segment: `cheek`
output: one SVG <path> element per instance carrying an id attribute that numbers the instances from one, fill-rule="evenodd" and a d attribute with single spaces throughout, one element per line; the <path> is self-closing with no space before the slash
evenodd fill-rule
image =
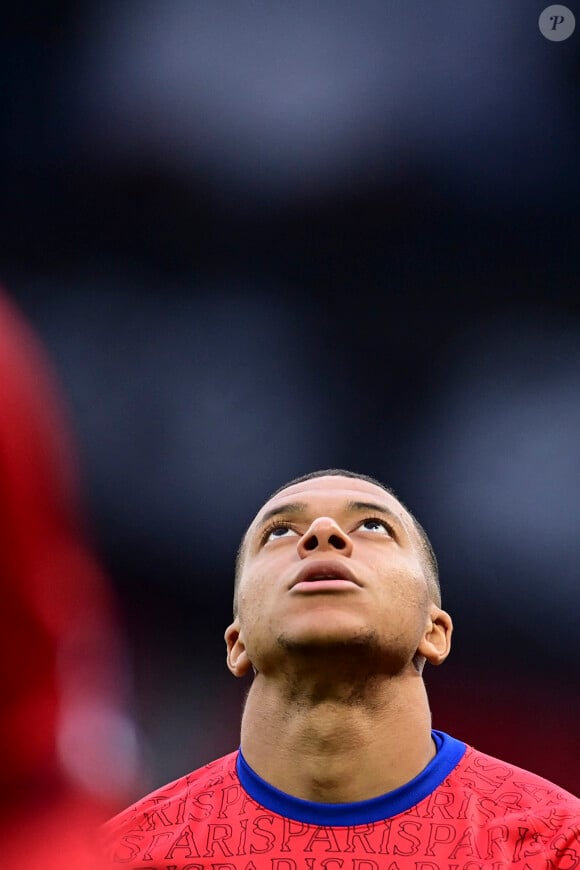
<path id="1" fill-rule="evenodd" d="M 271 586 L 263 575 L 259 574 L 255 574 L 251 577 L 243 578 L 238 589 L 238 611 L 241 619 L 247 625 L 253 625 L 261 620 L 262 616 L 268 607 L 268 597 Z"/>
<path id="2" fill-rule="evenodd" d="M 386 576 L 382 567 L 383 579 L 378 588 L 378 593 L 381 604 L 384 608 L 385 615 L 392 616 L 393 612 L 402 620 L 422 619 L 428 608 L 430 600 L 428 588 L 419 566 L 406 564 L 396 567 L 392 566 Z M 376 566 L 380 577 L 380 566 Z"/>

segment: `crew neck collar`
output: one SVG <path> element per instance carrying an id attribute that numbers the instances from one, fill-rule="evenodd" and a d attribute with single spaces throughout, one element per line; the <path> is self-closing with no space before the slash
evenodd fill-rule
<path id="1" fill-rule="evenodd" d="M 270 811 L 293 820 L 315 825 L 334 826 L 351 826 L 371 823 L 403 813 L 419 803 L 437 788 L 461 760 L 467 748 L 464 743 L 441 731 L 433 730 L 432 736 L 437 748 L 436 754 L 426 767 L 411 781 L 392 791 L 371 799 L 348 803 L 321 803 L 297 798 L 279 790 L 260 777 L 246 762 L 240 748 L 236 761 L 237 774 L 243 787 L 254 800 Z"/>

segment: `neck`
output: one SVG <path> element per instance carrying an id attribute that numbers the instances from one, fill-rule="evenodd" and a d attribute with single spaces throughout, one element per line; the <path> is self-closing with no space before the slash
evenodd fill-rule
<path id="1" fill-rule="evenodd" d="M 293 796 L 308 800 L 332 803 L 353 802 L 372 798 L 404 785 L 420 773 L 434 756 L 435 749 L 431 734 L 431 718 L 423 680 L 412 663 L 396 675 L 370 673 L 347 674 L 341 666 L 312 672 L 312 659 L 309 666 L 288 668 L 283 674 L 257 674 L 248 695 L 242 722 L 241 747 L 245 758 L 255 772 L 273 786 Z"/>

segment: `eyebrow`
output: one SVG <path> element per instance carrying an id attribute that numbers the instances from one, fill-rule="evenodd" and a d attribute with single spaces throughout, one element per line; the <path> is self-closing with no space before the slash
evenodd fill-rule
<path id="1" fill-rule="evenodd" d="M 401 520 L 395 512 L 386 505 L 373 502 L 359 501 L 349 501 L 346 507 L 349 512 L 365 512 L 369 511 L 383 514 L 389 517 L 393 522 L 399 526 L 402 525 Z"/>
<path id="2" fill-rule="evenodd" d="M 387 506 L 379 503 L 363 501 L 348 501 L 345 506 L 347 512 L 351 513 L 372 511 L 373 512 L 380 513 L 390 518 L 398 527 L 402 527 L 402 522 L 395 512 Z M 294 514 L 302 514 L 306 512 L 308 508 L 308 504 L 303 502 L 292 502 L 271 509 L 265 512 L 260 519 L 258 524 L 258 528 L 262 527 L 266 522 L 276 516 L 286 516 Z"/>
<path id="3" fill-rule="evenodd" d="M 304 513 L 308 507 L 306 503 L 300 502 L 287 503 L 288 504 L 273 508 L 265 512 L 259 521 L 258 526 L 259 527 L 263 526 L 268 520 L 276 516 L 283 515 L 289 515 L 299 513 Z"/>

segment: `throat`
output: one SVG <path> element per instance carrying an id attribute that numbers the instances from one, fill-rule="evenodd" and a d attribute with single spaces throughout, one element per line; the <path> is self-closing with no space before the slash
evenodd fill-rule
<path id="1" fill-rule="evenodd" d="M 309 708 L 293 708 L 293 715 L 276 729 L 277 737 L 257 745 L 255 736 L 245 744 L 243 728 L 242 749 L 248 762 L 258 774 L 283 792 L 302 799 L 325 803 L 340 803 L 362 801 L 390 792 L 413 779 L 429 762 L 436 752 L 430 733 L 430 722 L 409 724 L 405 716 L 377 716 L 363 706 L 357 705 L 345 715 L 344 704 L 326 701 Z"/>
<path id="2" fill-rule="evenodd" d="M 317 722 L 336 722 L 344 724 L 344 715 L 352 715 L 353 709 L 358 707 L 369 712 L 377 711 L 384 692 L 379 691 L 379 684 L 385 682 L 385 678 L 381 679 L 375 674 L 360 674 L 354 679 L 345 675 L 341 677 L 329 676 L 327 672 L 310 674 L 308 681 L 294 674 L 289 675 L 281 688 L 284 697 L 283 701 L 298 714 L 303 714 Z"/>
<path id="3" fill-rule="evenodd" d="M 258 775 L 280 790 L 299 798 L 321 802 L 353 802 L 378 796 L 405 784 L 426 766 L 435 753 L 431 732 L 431 719 L 423 682 L 411 666 L 406 673 L 398 677 L 374 675 L 365 679 L 326 680 L 322 674 L 298 681 L 290 674 L 269 679 L 259 672 L 249 692 L 242 722 L 242 751 L 248 763 Z"/>
<path id="4" fill-rule="evenodd" d="M 389 694 L 389 686 L 400 673 L 381 647 L 373 633 L 345 641 L 327 642 L 323 644 L 298 642 L 282 634 L 278 639 L 279 648 L 283 651 L 284 665 L 278 671 L 278 685 L 286 703 L 309 707 L 317 707 L 322 704 L 343 704 L 350 707 L 360 705 L 376 709 L 376 700 Z"/>

